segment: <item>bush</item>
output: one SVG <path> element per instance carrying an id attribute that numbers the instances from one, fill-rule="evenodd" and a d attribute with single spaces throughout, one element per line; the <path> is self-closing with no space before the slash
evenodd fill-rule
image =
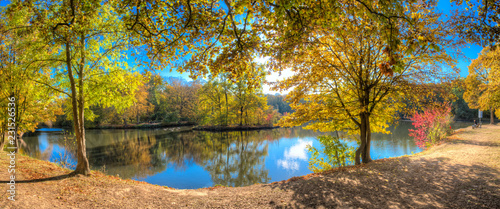
<path id="1" fill-rule="evenodd" d="M 409 129 L 409 136 L 413 137 L 417 146 L 421 148 L 427 148 L 435 144 L 453 132 L 450 125 L 452 117 L 451 116 L 451 106 L 448 104 L 442 105 L 444 106 L 430 108 L 421 113 L 417 113 L 410 119 L 415 122 L 412 123 L 415 129 Z"/>
<path id="2" fill-rule="evenodd" d="M 314 172 L 320 172 L 332 169 L 334 167 L 338 167 L 345 166 L 354 161 L 355 154 L 355 150 L 353 147 L 349 147 L 347 143 L 343 142 L 337 137 L 329 136 L 325 135 L 326 136 L 319 136 L 318 139 L 321 144 L 323 148 L 321 151 L 323 155 L 327 157 L 325 161 L 324 157 L 320 157 L 320 152 L 315 148 L 311 146 L 307 147 L 311 155 L 309 162 L 309 169 Z"/>

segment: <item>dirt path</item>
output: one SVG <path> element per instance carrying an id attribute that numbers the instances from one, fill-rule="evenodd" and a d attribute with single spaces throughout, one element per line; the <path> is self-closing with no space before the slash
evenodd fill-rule
<path id="1" fill-rule="evenodd" d="M 17 155 L 17 162 L 16 202 L 8 201 L 7 183 L 2 181 L 0 208 L 160 208 L 278 208 L 282 207 L 305 208 L 500 208 L 500 126 L 490 126 L 479 129 L 466 128 L 451 137 L 448 142 L 416 155 L 381 160 L 365 165 L 346 168 L 326 173 L 294 178 L 289 181 L 235 188 L 209 188 L 193 190 L 177 190 L 130 180 L 125 180 L 95 172 L 89 177 L 68 177 L 64 175 L 70 172 L 51 163 Z M 4 181 L 8 180 L 7 165 L 7 153 L 0 153 L 0 179 Z M 32 179 L 44 179 L 43 181 L 28 182 Z"/>

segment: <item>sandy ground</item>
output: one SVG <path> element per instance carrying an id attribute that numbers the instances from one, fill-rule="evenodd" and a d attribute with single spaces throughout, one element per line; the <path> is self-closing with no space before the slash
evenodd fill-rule
<path id="1" fill-rule="evenodd" d="M 126 180 L 96 172 L 88 177 L 81 176 L 69 177 L 65 174 L 70 172 L 51 163 L 17 155 L 16 201 L 8 200 L 8 157 L 6 152 L 0 152 L 0 178 L 2 186 L 0 208 L 500 208 L 500 126 L 486 125 L 479 129 L 464 128 L 458 131 L 444 143 L 416 155 L 379 160 L 365 165 L 348 167 L 323 173 L 293 178 L 287 181 L 233 188 L 221 187 L 190 190 L 178 190 L 131 180 Z"/>

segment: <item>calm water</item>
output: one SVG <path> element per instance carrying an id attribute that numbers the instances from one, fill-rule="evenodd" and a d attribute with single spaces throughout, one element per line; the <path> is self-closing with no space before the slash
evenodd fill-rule
<path id="1" fill-rule="evenodd" d="M 284 180 L 294 177 L 311 173 L 308 167 L 309 154 L 305 146 L 310 145 L 320 148 L 317 136 L 331 133 L 315 132 L 297 127 L 268 130 L 216 133 L 200 131 L 182 131 L 182 129 L 128 130 L 86 130 L 87 152 L 92 169 L 100 169 L 111 175 L 118 175 L 122 178 L 129 178 L 175 188 L 199 188 L 217 185 L 240 186 Z M 39 131 L 35 136 L 23 137 L 26 144 L 22 151 L 33 157 L 54 162 L 63 161 L 75 165 L 77 160 L 72 153 L 76 146 L 72 141 L 66 140 L 61 132 L 55 132 Z M 410 122 L 400 122 L 399 126 L 390 128 L 392 135 L 376 134 L 372 135 L 371 153 L 372 159 L 378 159 L 416 153 L 421 151 L 408 135 L 408 129 L 413 128 Z M 454 124 L 455 129 L 471 124 Z M 357 146 L 355 141 L 347 141 L 348 145 Z"/>

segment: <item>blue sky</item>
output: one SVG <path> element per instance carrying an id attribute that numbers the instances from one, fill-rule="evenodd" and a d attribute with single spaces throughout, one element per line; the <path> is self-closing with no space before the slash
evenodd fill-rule
<path id="1" fill-rule="evenodd" d="M 460 74 L 462 77 L 466 77 L 468 75 L 468 71 L 467 67 L 470 63 L 470 59 L 474 59 L 478 57 L 478 52 L 479 54 L 482 49 L 482 47 L 478 45 L 474 44 L 467 44 L 467 46 L 461 50 L 468 59 L 464 59 L 458 60 L 458 62 L 457 67 L 461 70 Z M 448 0 L 443 0 L 445 1 L 439 1 L 438 4 L 438 9 L 446 15 L 450 16 L 452 11 L 458 8 L 457 6 L 453 4 Z"/>
<path id="2" fill-rule="evenodd" d="M 462 77 L 466 77 L 468 73 L 467 67 L 470 63 L 470 59 L 474 59 L 477 58 L 479 52 L 483 48 L 475 44 L 469 44 L 461 50 L 467 58 L 458 60 L 457 67 L 461 70 L 460 74 Z M 452 15 L 450 12 L 458 7 L 452 5 L 449 0 L 443 0 L 438 2 L 438 9 L 442 12 L 447 15 Z M 170 69 L 165 69 L 162 71 L 158 71 L 161 76 L 168 77 L 181 77 L 189 81 L 193 79 L 189 79 L 189 73 L 184 73 L 182 74 L 174 70 L 170 72 Z M 282 79 L 287 76 L 291 75 L 291 71 L 282 72 L 281 76 L 279 76 L 278 73 L 274 73 L 267 78 L 268 81 L 274 81 Z M 0 0 L 0 6 L 5 6 L 11 1 L 4 0 Z M 269 91 L 269 87 L 265 84 L 264 89 L 264 93 L 275 93 L 277 92 Z M 129 64 L 133 64 L 133 62 L 129 62 Z"/>

